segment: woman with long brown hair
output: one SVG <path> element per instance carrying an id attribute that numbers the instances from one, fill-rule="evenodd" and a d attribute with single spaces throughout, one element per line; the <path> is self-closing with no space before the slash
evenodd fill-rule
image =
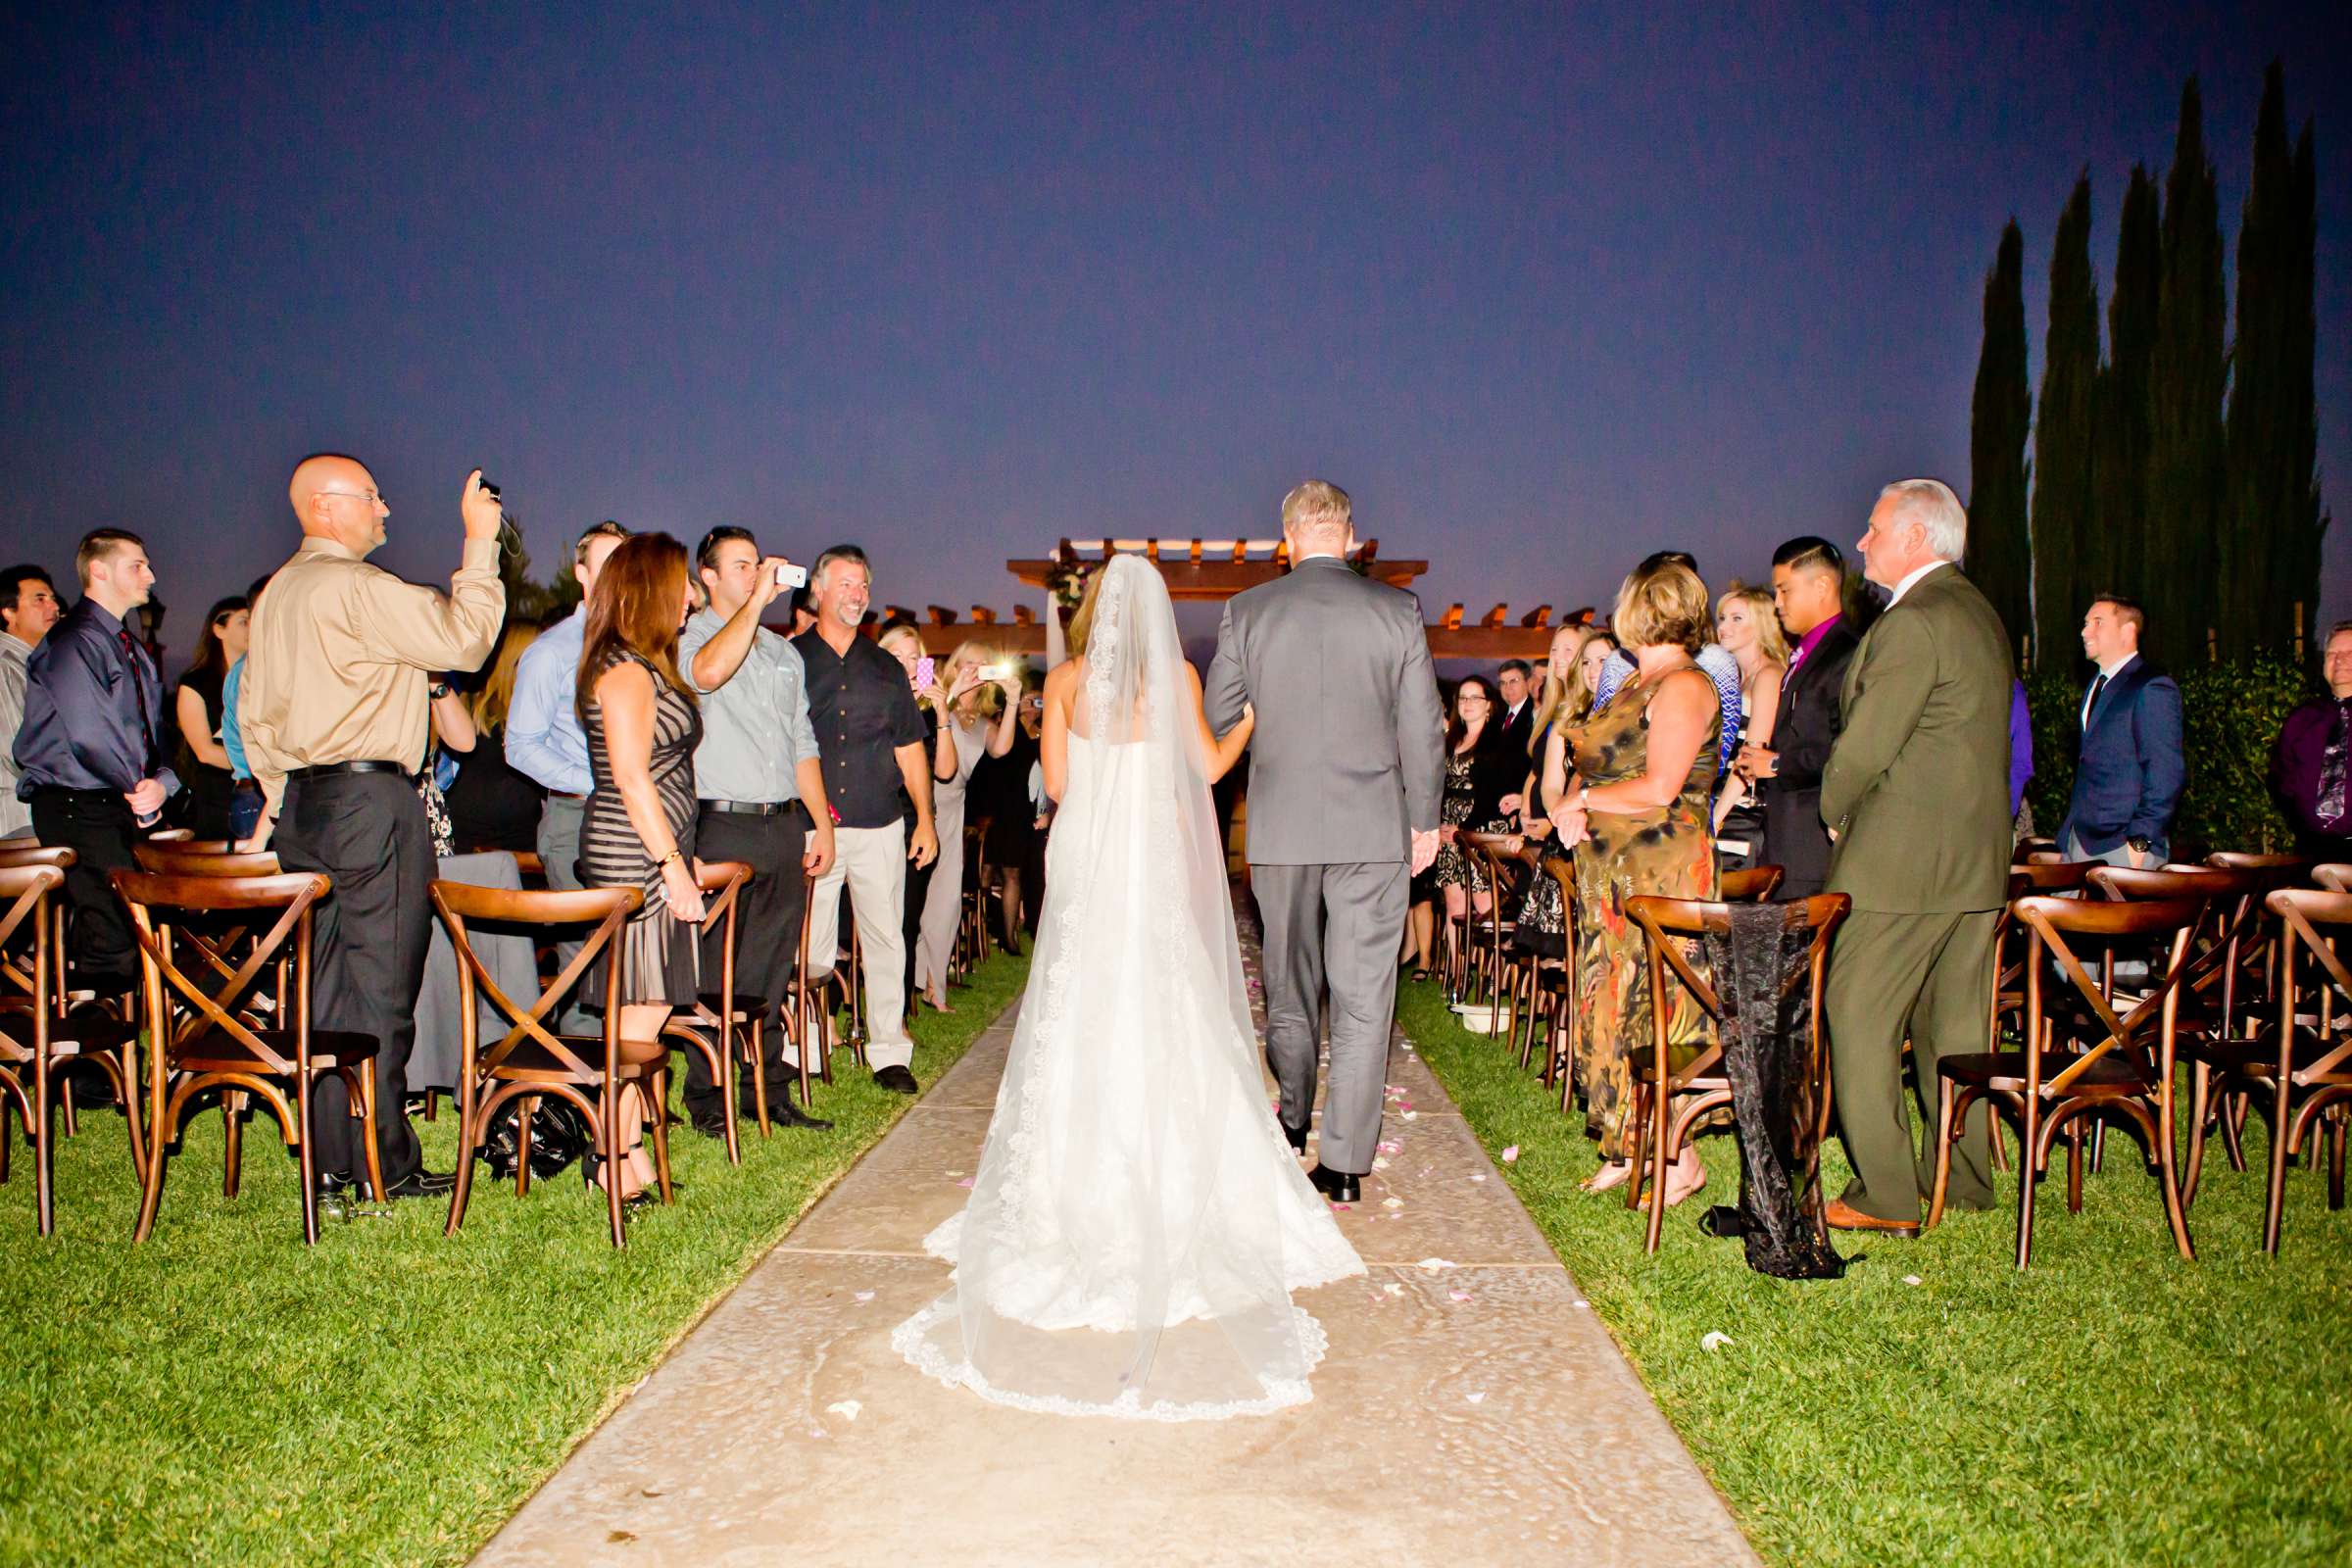
<path id="1" fill-rule="evenodd" d="M 679 630 L 696 604 L 684 545 L 665 533 L 634 535 L 609 556 L 587 605 L 577 702 L 595 784 L 583 810 L 579 870 L 585 886 L 638 886 L 645 904 L 601 962 L 621 964 L 619 1034 L 629 1040 L 655 1041 L 674 1007 L 693 1004 L 699 990 L 699 925 L 705 913 L 693 846 L 697 805 L 692 758 L 703 733 L 698 705 L 676 662 Z M 618 1173 L 600 1173 L 634 1200 L 654 1175 L 641 1147 L 633 1141 Z M 623 1127 L 640 1134 L 648 1109 L 633 1090 L 624 1092 L 620 1111 Z"/>
<path id="2" fill-rule="evenodd" d="M 190 826 L 196 839 L 224 839 L 231 836 L 231 805 L 238 787 L 220 734 L 223 684 L 229 668 L 245 656 L 249 640 L 250 604 L 244 596 L 230 596 L 215 604 L 206 616 L 195 659 L 179 684 L 174 700 L 175 716 L 181 740 L 183 776 L 189 787 Z"/>

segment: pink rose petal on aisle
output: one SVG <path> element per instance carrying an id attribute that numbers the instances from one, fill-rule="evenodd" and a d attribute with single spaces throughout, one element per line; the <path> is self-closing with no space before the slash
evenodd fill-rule
<path id="1" fill-rule="evenodd" d="M 870 1301 L 874 1298 L 875 1293 L 871 1291 L 860 1291 L 854 1294 L 854 1299 L 861 1303 Z"/>
<path id="2" fill-rule="evenodd" d="M 974 1185 L 974 1178 L 967 1177 L 955 1184 L 963 1189 L 971 1189 Z"/>
<path id="3" fill-rule="evenodd" d="M 1488 1176 L 1484 1173 L 1475 1173 L 1469 1179 L 1474 1183 L 1483 1183 L 1488 1180 Z"/>
<path id="4" fill-rule="evenodd" d="M 1457 1290 L 1449 1292 L 1449 1298 L 1454 1301 L 1461 1302 L 1467 1302 L 1473 1298 L 1470 1293 Z"/>
<path id="5" fill-rule="evenodd" d="M 1383 1141 L 1377 1147 L 1380 1152 L 1386 1153 L 1395 1153 L 1400 1152 L 1400 1144 L 1394 1141 Z"/>
<path id="6" fill-rule="evenodd" d="M 1507 1147 L 1500 1154 L 1501 1160 L 1506 1163 L 1511 1163 L 1516 1161 L 1520 1153 L 1520 1147 L 1516 1145 Z"/>

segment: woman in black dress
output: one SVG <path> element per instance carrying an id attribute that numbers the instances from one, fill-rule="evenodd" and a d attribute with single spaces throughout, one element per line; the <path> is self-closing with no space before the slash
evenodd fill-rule
<path id="1" fill-rule="evenodd" d="M 588 604 L 577 700 L 594 780 L 582 816 L 579 870 L 584 886 L 637 886 L 646 899 L 587 982 L 601 995 L 605 964 L 619 962 L 620 1036 L 632 1040 L 656 1041 L 673 1008 L 691 1005 L 698 995 L 700 924 L 705 912 L 693 844 L 697 808 L 692 757 L 703 733 L 698 707 L 676 664 L 677 633 L 695 606 L 684 546 L 670 535 L 636 534 L 609 557 Z M 639 1142 L 648 1108 L 633 1089 L 624 1091 L 620 1110 L 623 1128 L 635 1135 L 618 1175 L 624 1197 L 637 1197 L 654 1174 Z"/>
<path id="2" fill-rule="evenodd" d="M 443 793 L 459 851 L 501 850 L 518 853 L 534 852 L 544 791 L 505 760 L 504 729 L 521 653 L 538 637 L 539 627 L 527 621 L 510 621 L 502 631 L 479 688 L 466 701 L 475 739 L 471 749 L 461 756 L 456 779 Z"/>
<path id="3" fill-rule="evenodd" d="M 1002 756 L 986 755 L 976 765 L 967 792 L 966 817 L 988 821 L 983 853 L 986 863 L 1001 889 L 1002 923 L 1001 944 L 1007 953 L 1018 954 L 1025 891 L 1023 877 L 1036 838 L 1037 811 L 1031 792 L 1032 775 L 1041 760 L 1039 738 L 1044 703 L 1042 691 L 1023 690 L 1016 706 L 1016 723 L 1007 751 Z"/>
<path id="4" fill-rule="evenodd" d="M 1526 760 L 1500 740 L 1500 708 L 1492 685 L 1482 676 L 1469 676 L 1455 690 L 1454 716 L 1446 738 L 1445 787 L 1441 808 L 1441 846 L 1432 869 L 1449 920 L 1462 920 L 1473 907 L 1483 912 L 1493 900 L 1484 869 L 1458 842 L 1462 832 L 1500 833 L 1511 831 L 1511 816 L 1522 803 L 1517 793 Z"/>
<path id="5" fill-rule="evenodd" d="M 174 702 L 176 722 L 181 739 L 181 770 L 190 800 L 188 826 L 199 840 L 224 840 L 232 837 L 230 808 L 237 785 L 220 733 L 222 713 L 222 686 L 229 668 L 247 653 L 250 622 L 249 600 L 236 595 L 218 602 L 207 613 L 196 657 L 178 686 Z"/>

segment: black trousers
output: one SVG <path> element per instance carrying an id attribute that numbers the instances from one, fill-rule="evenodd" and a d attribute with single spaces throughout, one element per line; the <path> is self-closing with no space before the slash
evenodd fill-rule
<path id="1" fill-rule="evenodd" d="M 808 813 L 797 806 L 770 816 L 713 810 L 707 805 L 699 811 L 695 853 L 706 862 L 732 860 L 749 864 L 755 875 L 739 895 L 736 924 L 736 994 L 761 998 L 767 1006 L 760 1042 L 770 1107 L 787 1103 L 780 1010 L 796 968 L 805 899 L 802 859 L 809 830 Z M 700 1053 L 689 1051 L 683 1099 L 691 1116 L 714 1115 L 724 1109 L 719 1089 Z M 714 994 L 720 986 L 724 929 L 706 935 L 700 958 L 703 990 Z M 748 1073 L 738 1086 L 742 1109 L 754 1109 L 754 1088 Z"/>
<path id="2" fill-rule="evenodd" d="M 436 867 L 423 806 L 413 783 L 398 773 L 363 773 L 289 779 L 271 846 L 287 871 L 324 871 L 335 885 L 314 913 L 313 1028 L 351 1031 L 376 1039 L 376 1124 L 385 1181 L 396 1187 L 419 1167 L 419 1146 L 406 1115 L 407 1066 L 414 1043 L 414 1012 L 420 990 L 432 917 L 428 891 Z M 342 1081 L 328 1077 L 314 1096 L 314 1135 L 318 1170 L 355 1177 L 365 1174 L 365 1159 Z"/>
<path id="3" fill-rule="evenodd" d="M 127 803 L 118 791 L 39 788 L 29 802 L 36 840 L 45 847 L 74 849 L 77 863 L 67 872 L 65 888 L 74 915 L 68 947 L 78 983 L 105 995 L 130 988 L 138 972 L 135 942 L 126 910 L 107 880 L 111 869 L 137 869 L 134 848 L 140 837 Z"/>

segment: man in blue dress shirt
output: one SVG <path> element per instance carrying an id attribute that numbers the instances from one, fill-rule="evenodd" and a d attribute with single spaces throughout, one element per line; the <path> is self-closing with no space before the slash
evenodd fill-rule
<path id="1" fill-rule="evenodd" d="M 536 843 L 550 888 L 571 890 L 581 887 L 576 868 L 584 802 L 593 785 L 586 742 L 577 714 L 576 672 L 583 652 L 586 607 L 604 563 L 630 535 L 617 521 L 605 520 L 587 529 L 575 543 L 573 573 L 581 588 L 581 603 L 568 617 L 546 629 L 518 659 L 505 735 L 505 754 L 509 764 L 546 789 Z M 577 991 L 560 1017 L 560 1027 L 570 1032 L 588 1032 L 597 1026 Z M 559 945 L 559 964 L 567 964 L 580 944 Z"/>
<path id="2" fill-rule="evenodd" d="M 123 530 L 101 528 L 83 536 L 75 559 L 83 595 L 27 659 L 24 715 L 15 743 L 19 798 L 28 803 L 39 843 L 75 850 L 78 863 L 68 873 L 67 889 L 76 922 L 70 947 L 82 986 L 107 996 L 131 988 L 136 974 L 135 948 L 128 920 L 106 879 L 113 868 L 134 869 L 139 828 L 152 825 L 179 780 L 157 760 L 163 710 L 160 677 L 149 652 L 123 622 L 126 615 L 149 601 L 154 577 L 142 540 Z"/>

